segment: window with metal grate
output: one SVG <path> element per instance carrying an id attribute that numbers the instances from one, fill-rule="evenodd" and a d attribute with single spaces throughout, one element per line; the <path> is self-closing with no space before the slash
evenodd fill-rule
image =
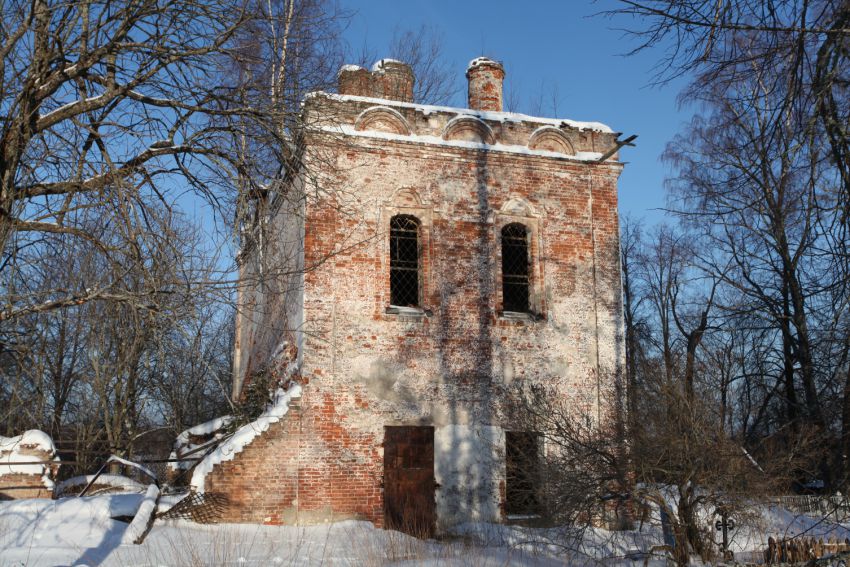
<path id="1" fill-rule="evenodd" d="M 419 219 L 410 215 L 395 215 L 390 222 L 390 303 L 395 306 L 414 307 L 419 307 Z"/>
<path id="2" fill-rule="evenodd" d="M 507 515 L 535 515 L 540 513 L 541 509 L 539 497 L 542 482 L 541 475 L 541 439 L 538 432 L 517 432 L 505 431 L 506 476 L 505 511 Z"/>
<path id="3" fill-rule="evenodd" d="M 529 268 L 528 232 L 524 225 L 517 223 L 505 225 L 501 232 L 502 244 L 502 277 L 503 311 L 526 313 L 530 311 Z"/>

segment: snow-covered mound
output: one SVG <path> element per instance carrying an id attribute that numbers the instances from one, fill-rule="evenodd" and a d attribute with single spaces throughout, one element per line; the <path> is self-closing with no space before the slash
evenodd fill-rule
<path id="1" fill-rule="evenodd" d="M 0 565 L 95 565 L 118 543 L 127 526 L 125 522 L 112 519 L 116 517 L 133 517 L 144 499 L 142 494 L 123 494 L 106 496 L 61 499 L 55 501 L 40 499 L 21 500 L 10 502 L 0 502 Z"/>
<path id="2" fill-rule="evenodd" d="M 375 528 L 370 522 L 348 521 L 315 526 L 272 526 L 241 524 L 197 524 L 186 521 L 156 521 L 141 545 L 127 543 L 131 538 L 128 524 L 110 519 L 112 510 L 137 517 L 142 495 L 105 495 L 100 497 L 61 500 L 55 503 L 32 500 L 0 505 L 0 566 L 48 567 L 63 566 L 138 567 L 147 566 L 180 567 L 191 565 L 231 567 L 286 565 L 296 567 L 383 565 L 419 567 L 463 567 L 474 565 L 541 567 L 559 567 L 565 564 L 563 558 L 531 554 L 522 550 L 503 547 L 475 547 L 456 542 L 423 541 L 399 532 Z"/>
<path id="3" fill-rule="evenodd" d="M 461 540 L 423 541 L 395 531 L 378 529 L 367 522 L 348 521 L 317 526 L 268 526 L 244 524 L 197 524 L 183 520 L 156 521 L 141 545 L 132 545 L 139 533 L 114 517 L 134 518 L 141 529 L 149 517 L 156 491 L 152 487 L 147 495 L 129 494 L 62 499 L 57 501 L 35 500 L 0 502 L 0 565 L 38 567 L 98 565 L 102 567 L 210 565 L 233 567 L 248 565 L 314 567 L 333 565 L 453 566 L 488 565 L 553 567 L 567 564 L 582 567 L 614 566 L 637 567 L 644 565 L 643 558 L 633 558 L 663 540 L 662 528 L 653 522 L 640 524 L 635 531 L 617 532 L 588 527 L 535 528 L 478 523 L 458 525 L 452 530 Z M 758 558 L 768 537 L 804 533 L 820 536 L 830 534 L 840 538 L 848 530 L 827 518 L 794 515 L 782 508 L 767 506 L 761 508 L 760 520 L 732 533 L 735 558 Z M 665 564 L 664 559 L 657 556 L 648 563 L 657 567 Z M 146 497 L 148 513 L 139 512 Z M 744 541 L 743 530 L 751 536 Z"/>
<path id="4" fill-rule="evenodd" d="M 113 474 L 100 474 L 88 494 L 92 495 L 97 492 L 109 491 L 112 492 L 120 492 L 143 493 L 147 489 L 144 485 L 126 476 Z M 78 494 L 81 490 L 91 482 L 95 475 L 82 475 L 67 479 L 56 484 L 55 493 L 57 497 L 68 495 Z"/>
<path id="5" fill-rule="evenodd" d="M 152 484 L 147 489 L 135 516 L 122 537 L 122 543 L 126 544 L 137 543 L 141 543 L 152 523 L 157 509 L 157 503 L 160 493 L 159 488 Z"/>

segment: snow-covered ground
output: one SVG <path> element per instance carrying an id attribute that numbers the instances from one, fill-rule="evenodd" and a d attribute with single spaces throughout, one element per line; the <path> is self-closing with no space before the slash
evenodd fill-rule
<path id="1" fill-rule="evenodd" d="M 307 527 L 243 525 L 202 525 L 180 520 L 157 521 L 142 545 L 132 545 L 124 536 L 129 524 L 111 518 L 115 516 L 132 516 L 142 503 L 143 494 L 126 494 L 50 500 L 28 500 L 0 503 L 0 566 L 84 566 L 158 567 L 278 565 L 310 566 L 431 565 L 532 565 L 547 566 L 564 565 L 562 560 L 548 554 L 536 556 L 526 551 L 494 544 L 488 546 L 470 542 L 441 543 L 419 540 L 398 532 L 375 529 L 370 523 L 350 521 Z"/>
<path id="2" fill-rule="evenodd" d="M 0 567 L 23 566 L 114 566 L 119 567 L 284 565 L 299 566 L 446 565 L 450 566 L 559 565 L 643 565 L 642 560 L 633 562 L 625 558 L 637 550 L 645 550 L 662 542 L 661 528 L 644 526 L 642 531 L 612 533 L 605 530 L 536 529 L 488 524 L 468 524 L 457 527 L 456 537 L 442 541 L 422 541 L 398 532 L 375 529 L 370 523 L 349 521 L 317 526 L 202 525 L 180 520 L 156 521 L 142 545 L 132 545 L 127 523 L 112 518 L 134 516 L 144 501 L 141 493 L 76 498 L 0 502 Z M 850 537 L 850 530 L 841 525 L 805 516 L 796 516 L 781 508 L 763 508 L 752 526 L 738 529 L 731 535 L 736 554 L 762 550 L 768 535 L 780 536 L 801 533 L 812 536 Z"/>

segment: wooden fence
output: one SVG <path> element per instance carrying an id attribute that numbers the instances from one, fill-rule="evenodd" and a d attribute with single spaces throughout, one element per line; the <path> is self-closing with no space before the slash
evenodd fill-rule
<path id="1" fill-rule="evenodd" d="M 830 538 L 825 542 L 823 538 L 805 537 L 796 537 L 785 540 L 776 540 L 772 536 L 768 540 L 768 546 L 764 553 L 765 562 L 770 565 L 784 563 L 800 563 L 823 557 L 832 554 L 850 551 L 850 538 L 840 542 L 834 538 Z"/>

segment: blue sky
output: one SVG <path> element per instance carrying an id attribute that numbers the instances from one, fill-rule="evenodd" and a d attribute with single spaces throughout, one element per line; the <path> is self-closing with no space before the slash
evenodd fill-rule
<path id="1" fill-rule="evenodd" d="M 483 55 L 502 61 L 506 68 L 505 90 L 514 88 L 519 98 L 519 112 L 528 112 L 536 107 L 542 92 L 546 114 L 552 114 L 551 101 L 555 92 L 558 117 L 603 122 L 625 135 L 638 134 L 637 147 L 625 149 L 620 157 L 629 164 L 620 179 L 620 211 L 655 222 L 663 219 L 664 193 L 663 182 L 670 169 L 659 160 L 666 143 L 677 133 L 683 130 L 691 115 L 690 109 L 679 110 L 676 97 L 686 82 L 679 80 L 660 87 L 652 86 L 654 67 L 663 54 L 658 48 L 632 56 L 623 56 L 635 46 L 634 40 L 615 28 L 627 27 L 632 23 L 625 19 L 611 19 L 593 15 L 618 4 L 613 0 L 588 1 L 574 0 L 551 1 L 463 0 L 340 0 L 342 6 L 356 12 L 346 31 L 346 38 L 355 52 L 365 43 L 380 57 L 385 54 L 395 29 L 417 29 L 424 24 L 439 30 L 444 41 L 444 55 L 464 88 L 464 74 L 468 60 Z M 466 107 L 464 89 L 452 104 Z"/>

